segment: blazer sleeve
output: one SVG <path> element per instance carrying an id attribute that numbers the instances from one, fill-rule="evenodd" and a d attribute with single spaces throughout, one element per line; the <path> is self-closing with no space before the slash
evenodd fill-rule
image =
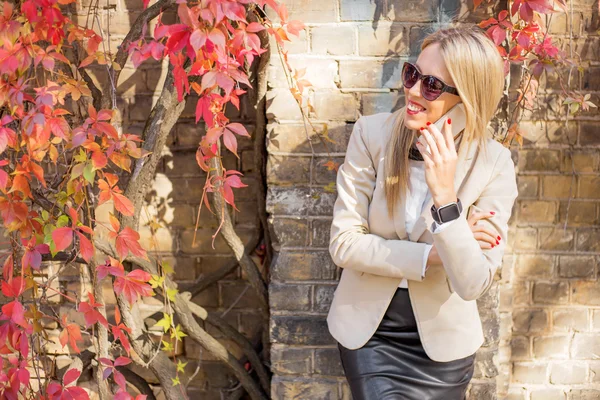
<path id="1" fill-rule="evenodd" d="M 480 219 L 477 223 L 487 225 L 500 234 L 501 238 L 499 244 L 490 249 L 481 249 L 468 224 L 466 212 L 444 229 L 433 232 L 433 240 L 449 280 L 455 292 L 465 300 L 474 300 L 482 296 L 489 288 L 493 282 L 493 278 L 497 269 L 501 264 L 508 237 L 508 224 L 514 203 L 518 193 L 514 164 L 512 160 L 510 150 L 503 148 L 492 170 L 492 177 L 473 206 L 479 210 L 487 212 L 496 211 L 493 217 Z"/>
<path id="2" fill-rule="evenodd" d="M 329 252 L 335 264 L 340 267 L 377 275 L 415 280 L 419 281 L 423 280 L 422 271 L 424 255 L 428 244 L 402 240 L 388 240 L 370 233 L 368 218 L 369 206 L 372 199 L 377 177 L 375 166 L 369 150 L 365 116 L 361 116 L 354 125 L 349 141 L 344 162 L 338 169 L 336 181 L 337 195 L 333 211 L 333 219 L 330 231 Z"/>

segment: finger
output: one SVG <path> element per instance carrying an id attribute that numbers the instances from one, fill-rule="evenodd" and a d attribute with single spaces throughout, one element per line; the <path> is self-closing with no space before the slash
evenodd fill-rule
<path id="1" fill-rule="evenodd" d="M 429 146 L 430 150 L 429 150 L 432 155 L 432 160 L 436 160 L 439 159 L 440 155 L 439 153 L 437 144 L 432 136 L 430 132 L 426 127 L 425 129 L 421 130 L 422 134 L 422 136 L 426 141 Z"/>
<path id="2" fill-rule="evenodd" d="M 448 150 L 446 140 L 444 136 L 437 127 L 437 126 L 433 124 L 429 124 L 427 128 L 431 135 L 437 146 L 438 151 L 441 156 L 445 156 L 447 154 Z"/>
<path id="3" fill-rule="evenodd" d="M 481 227 L 477 227 L 478 229 L 477 231 L 473 231 L 474 237 L 476 237 L 476 239 L 485 241 L 491 243 L 489 244 L 498 245 L 499 243 L 497 237 L 494 233 L 487 229 L 481 229 Z"/>
<path id="4" fill-rule="evenodd" d="M 451 126 L 451 120 L 447 119 L 444 124 L 443 128 L 446 141 L 447 148 L 451 153 L 456 152 L 454 140 L 452 131 Z"/>
<path id="5" fill-rule="evenodd" d="M 417 140 L 416 145 L 418 150 L 419 150 L 423 157 L 426 164 L 427 165 L 429 165 L 429 163 L 433 163 L 433 158 L 432 154 L 425 150 L 425 146 L 421 143 L 418 141 Z"/>
<path id="6" fill-rule="evenodd" d="M 491 244 L 486 242 L 480 241 L 478 241 L 479 244 L 481 249 L 488 249 L 492 248 Z"/>

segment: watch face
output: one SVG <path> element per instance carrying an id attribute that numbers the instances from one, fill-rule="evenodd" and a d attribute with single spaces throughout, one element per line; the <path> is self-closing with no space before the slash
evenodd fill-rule
<path id="1" fill-rule="evenodd" d="M 439 211 L 439 212 L 442 222 L 445 222 L 450 221 L 459 217 L 460 216 L 460 212 L 457 204 L 452 204 L 446 207 L 442 207 Z"/>

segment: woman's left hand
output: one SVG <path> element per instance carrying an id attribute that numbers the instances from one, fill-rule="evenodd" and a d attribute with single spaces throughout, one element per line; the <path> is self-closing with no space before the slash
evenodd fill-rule
<path id="1" fill-rule="evenodd" d="M 426 182 L 429 188 L 436 207 L 455 201 L 457 198 L 454 188 L 454 179 L 457 161 L 457 154 L 450 124 L 445 120 L 443 127 L 443 133 L 432 123 L 420 130 L 421 135 L 416 144 L 424 159 L 425 165 L 425 172 Z M 425 143 L 429 145 L 429 152 L 425 150 L 426 148 Z"/>

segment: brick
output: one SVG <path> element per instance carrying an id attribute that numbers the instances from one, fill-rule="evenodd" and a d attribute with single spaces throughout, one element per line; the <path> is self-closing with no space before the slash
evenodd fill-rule
<path id="1" fill-rule="evenodd" d="M 497 399 L 496 394 L 496 384 L 493 382 L 473 382 L 470 384 L 469 397 L 470 399 L 487 400 L 492 400 Z"/>
<path id="2" fill-rule="evenodd" d="M 573 172 L 586 173 L 598 171 L 600 163 L 600 154 L 596 151 L 585 150 L 579 151 L 572 151 L 564 150 L 561 162 L 561 172 L 565 172 L 569 173 Z"/>
<path id="3" fill-rule="evenodd" d="M 534 303 L 543 304 L 564 304 L 568 302 L 569 291 L 568 282 L 535 282 L 533 289 L 533 299 Z"/>
<path id="4" fill-rule="evenodd" d="M 340 0 L 340 16 L 342 21 L 372 21 L 374 16 L 375 15 L 383 13 L 383 1 L 365 2 L 361 0 Z"/>
<path id="5" fill-rule="evenodd" d="M 596 361 L 591 361 L 593 362 L 588 362 L 588 363 L 590 370 L 590 381 L 592 384 L 600 382 L 600 362 Z"/>
<path id="6" fill-rule="evenodd" d="M 334 279 L 336 268 L 332 261 L 328 251 L 307 251 L 301 252 L 283 251 L 278 253 L 272 265 L 272 279 L 279 280 L 289 280 L 293 281 L 323 279 Z"/>
<path id="7" fill-rule="evenodd" d="M 546 134 L 546 128 L 547 126 L 545 121 L 521 121 L 519 124 L 519 128 L 521 132 L 523 139 L 524 145 L 534 144 L 543 139 Z"/>
<path id="8" fill-rule="evenodd" d="M 337 347 L 335 348 L 329 348 L 315 349 L 315 373 L 322 375 L 337 376 L 344 376 L 344 372 L 342 367 L 341 362 L 339 351 Z"/>
<path id="9" fill-rule="evenodd" d="M 547 310 L 515 310 L 513 313 L 513 330 L 516 332 L 542 332 L 548 329 L 548 323 L 549 323 Z"/>
<path id="10" fill-rule="evenodd" d="M 513 335 L 510 340 L 511 356 L 511 360 L 531 360 L 530 347 L 530 341 L 529 337 L 525 336 L 515 336 Z"/>
<path id="11" fill-rule="evenodd" d="M 521 387 L 509 387 L 507 396 L 506 396 L 504 400 L 525 400 L 527 395 L 527 399 L 529 399 L 528 395 L 525 388 Z"/>
<path id="12" fill-rule="evenodd" d="M 169 252 L 174 252 L 176 249 L 176 233 L 166 228 L 158 228 L 153 234 L 150 228 L 142 226 L 137 231 L 140 235 L 139 243 L 144 249 L 152 251 Z"/>
<path id="13" fill-rule="evenodd" d="M 600 353 L 600 336 L 596 334 L 575 333 L 572 344 L 571 351 L 572 358 L 577 359 L 596 359 Z"/>
<path id="14" fill-rule="evenodd" d="M 579 189 L 576 197 L 582 198 L 591 199 L 600 199 L 600 177 L 592 175 L 584 175 L 579 177 Z"/>
<path id="15" fill-rule="evenodd" d="M 596 264 L 594 257 L 590 256 L 559 256 L 558 270 L 559 276 L 567 278 L 591 278 L 594 276 Z"/>
<path id="16" fill-rule="evenodd" d="M 536 364 L 520 362 L 516 362 L 513 366 L 513 381 L 518 383 L 537 384 L 546 383 L 546 364 Z"/>
<path id="17" fill-rule="evenodd" d="M 266 92 L 266 111 L 268 119 L 287 120 L 302 120 L 302 115 L 294 98 L 288 88 L 274 88 Z"/>
<path id="18" fill-rule="evenodd" d="M 270 324 L 271 343 L 276 343 L 300 345 L 331 345 L 335 344 L 335 340 L 329 333 L 327 326 L 325 317 L 305 316 L 272 316 Z"/>
<path id="19" fill-rule="evenodd" d="M 313 350 L 309 348 L 288 348 L 277 345 L 272 347 L 271 351 L 272 369 L 277 374 L 309 374 L 311 367 Z"/>
<path id="20" fill-rule="evenodd" d="M 338 91 L 315 91 L 314 96 L 314 100 L 315 112 L 318 119 L 323 120 L 355 121 L 359 118 L 358 109 L 359 104 L 355 95 L 351 93 L 342 93 Z"/>
<path id="21" fill-rule="evenodd" d="M 530 197 L 538 197 L 539 177 L 528 175 L 517 175 L 517 181 L 519 198 Z"/>
<path id="22" fill-rule="evenodd" d="M 230 248 L 222 237 L 220 234 L 214 240 L 214 249 L 213 247 L 212 236 L 214 233 L 214 229 L 199 228 L 196 233 L 196 239 L 195 243 L 193 242 L 194 234 L 194 230 L 190 229 L 182 231 L 180 237 L 180 250 L 185 253 L 192 254 L 199 254 L 228 253 L 232 250 Z M 237 232 L 243 244 L 247 244 L 252 236 L 252 231 L 248 229 L 237 229 Z"/>
<path id="23" fill-rule="evenodd" d="M 594 309 L 592 311 L 591 309 L 592 315 L 592 330 L 595 331 L 600 331 L 600 310 Z"/>
<path id="24" fill-rule="evenodd" d="M 576 250 L 579 251 L 600 252 L 600 229 L 586 229 L 584 230 L 578 230 L 576 242 Z"/>
<path id="25" fill-rule="evenodd" d="M 547 122 L 545 135 L 538 140 L 536 144 L 537 146 L 544 147 L 552 145 L 561 144 L 567 145 L 577 143 L 578 127 L 576 123 L 571 123 L 567 126 L 562 122 Z M 559 86 L 558 82 L 556 85 Z"/>
<path id="26" fill-rule="evenodd" d="M 530 287 L 532 283 L 525 281 L 515 281 L 512 285 L 512 306 L 525 305 L 530 304 L 531 300 L 531 291 Z"/>
<path id="27" fill-rule="evenodd" d="M 533 337 L 533 353 L 535 358 L 568 358 L 569 346 L 569 336 L 544 336 L 542 337 Z"/>
<path id="28" fill-rule="evenodd" d="M 552 201 L 526 200 L 518 200 L 518 212 L 519 210 L 518 220 L 524 223 L 530 222 L 533 223 L 554 223 L 556 216 L 557 206 L 556 202 Z"/>
<path id="29" fill-rule="evenodd" d="M 552 311 L 553 329 L 555 331 L 584 331 L 588 330 L 588 313 L 587 309 L 569 308 L 567 309 L 559 309 Z"/>
<path id="30" fill-rule="evenodd" d="M 309 184 L 310 180 L 310 157 L 299 157 L 275 155 L 268 155 L 267 172 L 267 184 Z"/>
<path id="31" fill-rule="evenodd" d="M 146 72 L 142 69 L 131 69 L 125 68 L 120 71 L 117 87 L 117 93 L 122 95 L 129 96 L 146 92 L 149 90 L 146 84 Z"/>
<path id="32" fill-rule="evenodd" d="M 346 151 L 348 145 L 348 141 L 354 124 L 337 121 L 328 121 L 320 124 L 314 124 L 317 133 L 309 132 L 310 142 L 307 139 L 304 125 L 294 124 L 269 124 L 267 127 L 268 133 L 267 135 L 268 139 L 267 150 L 272 153 L 277 152 L 312 153 L 314 149 L 314 153 L 342 153 Z M 317 135 L 326 135 L 332 142 L 321 138 Z M 321 143 L 325 140 L 326 144 Z"/>
<path id="33" fill-rule="evenodd" d="M 330 169 L 329 165 L 328 163 L 332 161 L 339 165 L 343 164 L 344 160 L 343 158 L 317 157 L 313 158 L 312 175 L 312 180 L 313 184 L 318 184 L 326 186 L 330 184 L 334 185 L 336 184 L 337 172 L 335 169 Z"/>
<path id="34" fill-rule="evenodd" d="M 313 219 L 311 222 L 311 229 L 310 231 L 311 241 L 310 245 L 313 247 L 328 247 L 330 239 L 330 227 L 332 223 L 332 219 Z"/>
<path id="35" fill-rule="evenodd" d="M 259 297 L 254 289 L 250 285 L 249 283 L 241 281 L 243 282 L 236 282 L 232 283 L 220 282 L 221 290 L 221 306 L 228 309 L 231 307 L 235 309 L 248 309 L 255 310 L 260 309 L 260 304 Z"/>
<path id="36" fill-rule="evenodd" d="M 272 240 L 282 247 L 301 246 L 307 246 L 308 224 L 307 220 L 303 219 L 282 218 L 278 217 L 279 218 L 273 218 L 269 225 L 272 233 Z"/>
<path id="37" fill-rule="evenodd" d="M 563 227 L 558 227 L 544 228 L 539 228 L 539 248 L 542 250 L 557 250 L 564 251 L 573 249 L 574 241 L 574 229 L 563 229 Z"/>
<path id="38" fill-rule="evenodd" d="M 579 144 L 582 146 L 592 146 L 596 145 L 596 146 L 600 144 L 600 137 L 598 134 L 598 128 L 597 122 L 580 122 L 580 133 Z"/>
<path id="39" fill-rule="evenodd" d="M 179 146 L 197 146 L 202 138 L 206 134 L 205 125 L 203 124 L 194 124 L 180 123 L 176 125 L 176 144 Z"/>
<path id="40" fill-rule="evenodd" d="M 596 400 L 600 398 L 600 390 L 594 389 L 572 389 L 569 394 L 570 398 L 569 400 Z"/>
<path id="41" fill-rule="evenodd" d="M 530 400 L 563 400 L 566 398 L 564 393 L 562 389 L 532 389 Z"/>
<path id="42" fill-rule="evenodd" d="M 566 198 L 573 197 L 577 189 L 577 181 L 574 176 L 552 175 L 547 175 L 542 177 L 542 196 L 549 199 L 560 198 Z"/>
<path id="43" fill-rule="evenodd" d="M 270 310 L 277 311 L 283 310 L 288 311 L 306 311 L 310 310 L 311 304 L 311 285 L 306 285 L 292 284 L 294 285 L 274 283 L 269 286 L 269 300 Z"/>
<path id="44" fill-rule="evenodd" d="M 514 242 L 513 248 L 517 250 L 532 250 L 536 249 L 537 235 L 537 230 L 533 228 L 517 228 L 515 233 L 512 237 Z"/>
<path id="45" fill-rule="evenodd" d="M 335 55 L 350 55 L 355 53 L 355 31 L 353 25 L 323 25 L 319 26 L 311 27 L 311 52 L 320 54 Z"/>
<path id="46" fill-rule="evenodd" d="M 545 172 L 554 171 L 559 169 L 560 151 L 543 149 L 533 149 L 531 150 L 523 150 L 519 151 L 518 167 L 520 171 L 541 171 Z"/>
<path id="47" fill-rule="evenodd" d="M 410 59 L 414 58 L 416 59 L 421 51 L 421 46 L 424 39 L 427 35 L 431 33 L 431 27 L 421 26 L 413 26 L 410 30 L 410 36 L 409 40 L 410 46 Z"/>
<path id="48" fill-rule="evenodd" d="M 289 62 L 292 67 L 297 70 L 305 69 L 305 75 L 301 78 L 308 80 L 314 89 L 337 89 L 339 80 L 338 73 L 338 65 L 337 60 L 303 56 L 290 57 Z M 272 88 L 289 91 L 289 84 L 283 67 L 278 59 L 273 59 L 267 70 L 269 85 Z M 294 100 L 294 103 L 287 106 L 298 107 Z"/>
<path id="49" fill-rule="evenodd" d="M 524 255 L 517 255 L 516 274 L 518 276 L 527 278 L 532 277 L 543 277 L 547 278 L 551 276 L 553 271 L 554 257 L 547 255 Z"/>
<path id="50" fill-rule="evenodd" d="M 313 307 L 315 312 L 327 313 L 331 305 L 336 286 L 332 285 L 315 285 Z"/>
<path id="51" fill-rule="evenodd" d="M 405 105 L 405 98 L 403 92 L 385 92 L 383 93 L 362 93 L 361 98 L 361 105 L 362 115 L 371 115 L 383 112 L 394 112 Z"/>
<path id="52" fill-rule="evenodd" d="M 367 25 L 359 25 L 358 30 L 358 50 L 360 55 L 365 56 L 379 56 L 394 57 L 392 56 L 404 57 L 409 55 L 409 43 L 410 29 L 407 25 L 392 23 L 386 21 L 382 21 L 374 28 L 371 24 Z M 400 60 L 395 68 L 402 68 L 402 63 Z"/>
<path id="53" fill-rule="evenodd" d="M 343 88 L 373 88 L 377 89 L 386 88 L 399 88 L 401 85 L 400 77 L 401 73 L 400 68 L 397 68 L 399 60 L 393 58 L 383 62 L 368 60 L 339 60 L 339 66 L 340 80 Z"/>
<path id="54" fill-rule="evenodd" d="M 597 306 L 600 305 L 600 296 L 598 296 L 600 289 L 600 282 L 594 281 L 573 281 L 571 285 L 571 299 L 572 303 L 576 304 Z"/>
<path id="55" fill-rule="evenodd" d="M 438 13 L 439 4 L 437 1 L 429 0 L 412 0 L 408 1 L 396 0 L 388 0 L 387 3 L 388 8 L 387 13 L 388 17 L 394 21 L 403 22 L 423 22 L 432 21 L 437 17 Z"/>
<path id="56" fill-rule="evenodd" d="M 270 186 L 267 191 L 267 212 L 277 215 L 310 215 L 315 216 L 319 215 L 331 217 L 333 210 L 333 205 L 337 197 L 337 193 L 331 193 L 319 188 L 279 188 Z"/>
<path id="57" fill-rule="evenodd" d="M 494 361 L 495 356 L 496 358 L 497 349 L 482 348 L 476 352 L 474 371 L 473 379 L 492 378 L 498 376 L 498 370 Z"/>
<path id="58" fill-rule="evenodd" d="M 289 13 L 290 19 L 297 19 L 305 23 L 315 23 L 338 22 L 338 10 L 337 3 L 328 1 L 310 0 L 285 0 L 285 4 Z M 267 16 L 273 21 L 279 21 L 279 18 L 277 14 L 271 7 L 267 7 Z"/>
<path id="59" fill-rule="evenodd" d="M 300 31 L 298 37 L 294 35 L 289 35 L 290 42 L 286 42 L 284 49 L 290 54 L 298 54 L 307 53 L 309 50 L 308 40 L 307 38 L 308 32 L 307 34 L 308 29 L 303 29 L 305 30 Z M 277 42 L 273 35 L 268 35 L 269 39 L 270 48 L 272 49 L 274 56 L 278 57 Z"/>
<path id="60" fill-rule="evenodd" d="M 316 380 L 312 378 L 298 378 L 288 379 L 281 377 L 275 376 L 271 383 L 271 392 L 273 400 L 309 399 L 314 400 L 333 400 L 337 399 L 337 390 L 338 385 L 337 381 Z"/>

